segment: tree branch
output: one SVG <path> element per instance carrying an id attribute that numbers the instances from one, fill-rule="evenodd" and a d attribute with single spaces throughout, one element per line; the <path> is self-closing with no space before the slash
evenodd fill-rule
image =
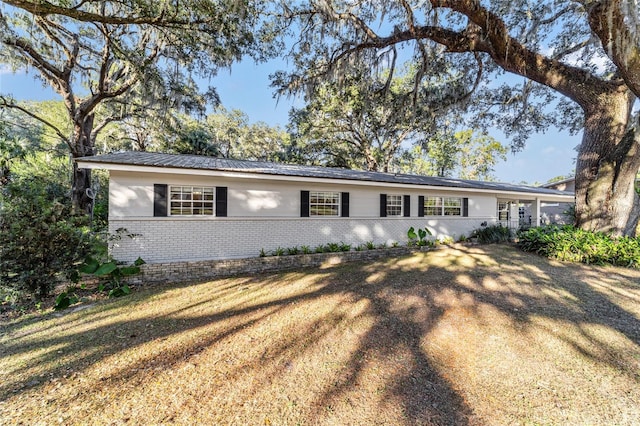
<path id="1" fill-rule="evenodd" d="M 54 131 L 56 135 L 70 147 L 70 142 L 68 137 L 63 134 L 59 128 L 47 120 L 19 105 L 7 100 L 7 98 L 3 96 L 0 96 L 0 107 L 8 108 L 17 110 L 34 119 L 40 122 L 46 126 Z"/>

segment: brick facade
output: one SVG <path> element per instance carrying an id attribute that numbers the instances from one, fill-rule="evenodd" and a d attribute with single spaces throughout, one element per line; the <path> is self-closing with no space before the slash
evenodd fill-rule
<path id="1" fill-rule="evenodd" d="M 324 266 L 356 261 L 369 261 L 378 259 L 408 255 L 412 252 L 412 248 L 406 247 L 344 252 L 272 257 L 257 257 L 240 259 L 155 263 L 142 265 L 141 274 L 128 278 L 128 282 L 132 284 L 146 284 L 193 281 L 244 274 L 258 274 L 268 272 L 288 270 L 299 268 Z"/>
<path id="2" fill-rule="evenodd" d="M 410 227 L 419 228 L 429 227 L 436 238 L 467 236 L 484 221 L 495 222 L 495 217 L 451 218 L 333 218 L 329 219 L 311 218 L 271 218 L 267 219 L 235 218 L 215 218 L 203 219 L 170 218 L 110 219 L 110 233 L 120 228 L 139 235 L 133 239 L 126 236 L 112 243 L 111 253 L 116 260 L 131 262 L 140 257 L 149 263 L 156 263 L 257 257 L 262 248 L 268 253 L 279 247 L 284 248 L 306 245 L 312 249 L 318 245 L 343 242 L 355 246 L 371 241 L 377 245 L 397 242 L 401 245 L 407 244 L 407 231 Z"/>

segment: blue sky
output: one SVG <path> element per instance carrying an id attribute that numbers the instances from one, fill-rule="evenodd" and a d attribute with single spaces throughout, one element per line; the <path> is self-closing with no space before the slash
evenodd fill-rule
<path id="1" fill-rule="evenodd" d="M 294 103 L 293 99 L 282 98 L 278 100 L 273 97 L 273 88 L 269 87 L 269 74 L 286 66 L 282 60 L 276 60 L 256 65 L 252 60 L 246 60 L 227 70 L 223 70 L 209 83 L 217 89 L 223 104 L 227 109 L 239 109 L 245 112 L 252 122 L 263 121 L 272 125 L 279 125 L 284 128 L 287 123 L 289 110 Z M 580 142 L 580 136 L 571 136 L 552 127 L 546 134 L 532 134 L 525 149 L 515 154 L 508 154 L 508 160 L 496 165 L 495 174 L 499 181 L 517 183 L 524 181 L 531 183 L 543 183 L 556 176 L 569 174 L 575 167 L 574 161 L 576 154 L 575 148 Z M 20 100 L 38 100 L 59 99 L 56 94 L 29 75 L 12 73 L 6 69 L 0 69 L 0 93 L 10 94 Z M 492 135 L 504 144 L 510 142 L 497 133 Z"/>

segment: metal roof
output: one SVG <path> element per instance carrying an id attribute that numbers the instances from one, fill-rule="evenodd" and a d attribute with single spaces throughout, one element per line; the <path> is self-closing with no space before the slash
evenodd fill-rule
<path id="1" fill-rule="evenodd" d="M 104 166 L 107 170 L 110 164 L 153 167 L 237 172 L 267 175 L 361 181 L 467 189 L 504 191 L 509 192 L 528 193 L 542 195 L 559 195 L 566 196 L 571 194 L 565 191 L 514 184 L 435 177 L 395 173 L 388 173 L 352 170 L 348 169 L 313 166 L 308 166 L 269 162 L 240 160 L 193 155 L 185 155 L 132 151 L 106 154 L 102 155 L 78 158 L 76 161 Z"/>

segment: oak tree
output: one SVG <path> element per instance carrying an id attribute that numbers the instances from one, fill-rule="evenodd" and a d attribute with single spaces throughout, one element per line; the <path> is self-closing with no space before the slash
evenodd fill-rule
<path id="1" fill-rule="evenodd" d="M 257 37 L 257 11 L 251 3 L 229 0 L 214 0 L 174 2 L 137 0 L 131 1 L 55 1 L 3 0 L 0 6 L 0 63 L 17 70 L 27 70 L 44 84 L 50 86 L 63 100 L 70 132 L 47 120 L 39 110 L 17 102 L 8 93 L 0 94 L 0 108 L 11 108 L 39 121 L 57 135 L 66 145 L 73 158 L 94 155 L 97 135 L 113 122 L 173 108 L 204 111 L 207 102 L 215 102 L 217 98 L 212 90 L 201 91 L 194 82 L 193 76 L 212 77 L 219 67 L 227 66 L 248 51 L 261 54 L 253 45 Z M 86 211 L 91 206 L 86 191 L 90 186 L 91 171 L 74 167 L 72 198 L 75 210 Z"/>
<path id="2" fill-rule="evenodd" d="M 640 167 L 640 118 L 637 99 L 640 94 L 640 10 L 637 2 L 626 0 L 542 0 L 534 2 L 519 0 L 449 0 L 362 2 L 317 0 L 295 6 L 284 5 L 283 15 L 301 27 L 300 37 L 290 54 L 298 69 L 286 79 L 279 75 L 278 81 L 291 90 L 307 87 L 313 81 L 332 79 L 353 67 L 375 70 L 389 50 L 405 47 L 419 68 L 426 71 L 433 68 L 432 59 L 445 57 L 455 64 L 461 76 L 483 76 L 467 106 L 473 107 L 473 123 L 501 127 L 514 139 L 516 149 L 531 131 L 540 131 L 552 124 L 584 132 L 576 164 L 576 222 L 582 228 L 629 235 L 635 234 L 640 212 L 640 200 L 634 188 L 635 177 Z"/>

